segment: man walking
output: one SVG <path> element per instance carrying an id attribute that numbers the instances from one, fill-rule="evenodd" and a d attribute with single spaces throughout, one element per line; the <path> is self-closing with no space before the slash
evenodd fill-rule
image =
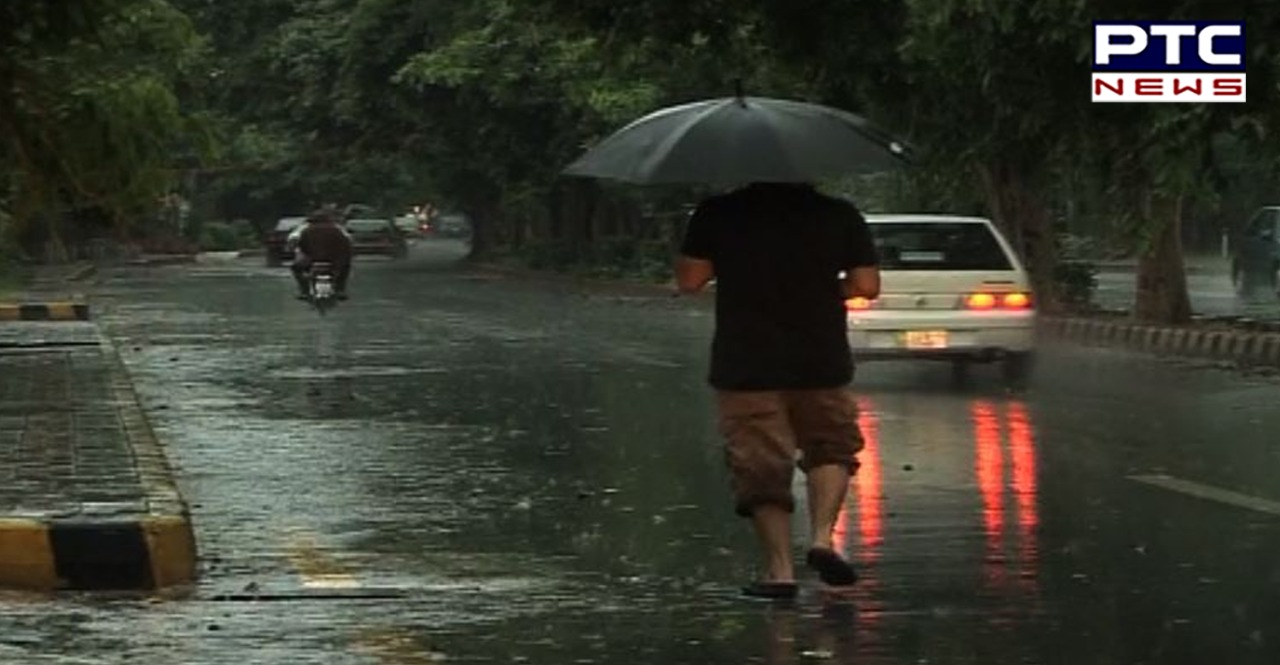
<path id="1" fill-rule="evenodd" d="M 806 184 L 759 183 L 704 201 L 692 215 L 676 268 L 678 289 L 685 293 L 697 292 L 716 279 L 716 325 L 708 383 L 717 391 L 719 418 L 737 513 L 751 520 L 766 556 L 766 575 L 742 590 L 751 597 L 790 598 L 797 594 L 790 538 L 793 464 L 806 474 L 811 540 L 805 561 L 831 587 L 848 587 L 858 579 L 851 565 L 833 548 L 832 534 L 862 442 L 849 385 L 854 371 L 846 334 L 845 298 L 879 296 L 880 280 L 876 251 L 866 221 L 851 203 L 823 195 Z"/>

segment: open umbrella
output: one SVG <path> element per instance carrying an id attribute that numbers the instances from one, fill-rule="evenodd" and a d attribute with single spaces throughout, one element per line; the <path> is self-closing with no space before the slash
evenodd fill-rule
<path id="1" fill-rule="evenodd" d="M 752 182 L 811 182 L 832 176 L 885 171 L 901 166 L 909 158 L 910 148 L 857 115 L 826 106 L 787 100 L 739 96 L 703 101 L 660 110 L 634 121 L 597 145 L 563 171 L 568 175 L 616 180 L 636 184 L 736 184 Z"/>

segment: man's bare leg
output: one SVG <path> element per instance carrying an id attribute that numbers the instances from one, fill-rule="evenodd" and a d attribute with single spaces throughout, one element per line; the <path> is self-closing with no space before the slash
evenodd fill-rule
<path id="1" fill-rule="evenodd" d="M 842 465 L 825 465 L 808 470 L 807 478 L 807 489 L 809 504 L 812 548 L 833 549 L 832 535 L 837 519 L 846 499 L 850 478 L 849 468 Z"/>
<path id="2" fill-rule="evenodd" d="M 857 580 L 857 573 L 840 552 L 836 552 L 833 545 L 833 530 L 847 494 L 850 476 L 849 468 L 843 465 L 825 465 L 809 469 L 807 485 L 811 517 L 811 548 L 806 557 L 806 563 L 817 571 L 825 584 L 838 588 L 850 588 Z"/>
<path id="3" fill-rule="evenodd" d="M 755 508 L 752 514 L 752 521 L 766 558 L 767 572 L 765 582 L 794 582 L 795 578 L 792 558 L 791 539 L 791 514 L 783 508 L 767 505 L 762 505 Z"/>

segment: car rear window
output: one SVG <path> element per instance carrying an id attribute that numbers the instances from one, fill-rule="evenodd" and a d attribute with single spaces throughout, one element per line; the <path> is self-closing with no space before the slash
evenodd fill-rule
<path id="1" fill-rule="evenodd" d="M 1011 270 L 1013 265 L 988 225 L 979 223 L 959 222 L 895 222 L 891 223 L 871 223 L 870 227 L 879 253 L 882 270 L 988 271 Z"/>
<path id="2" fill-rule="evenodd" d="M 286 232 L 292 230 L 302 224 L 306 219 L 302 217 L 297 217 L 293 218 L 283 218 L 278 221 L 275 228 L 276 231 Z"/>
<path id="3" fill-rule="evenodd" d="M 386 231 L 388 228 L 388 222 L 384 220 L 372 219 L 352 219 L 347 222 L 346 226 L 349 231 L 354 232 L 365 232 Z"/>

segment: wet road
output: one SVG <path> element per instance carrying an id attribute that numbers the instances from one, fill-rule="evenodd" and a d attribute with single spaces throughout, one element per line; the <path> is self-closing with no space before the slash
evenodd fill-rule
<path id="1" fill-rule="evenodd" d="M 456 245 L 421 244 L 410 261 L 358 263 L 352 300 L 323 320 L 290 297 L 288 274 L 241 261 L 123 273 L 109 283 L 107 323 L 174 458 L 195 518 L 205 571 L 193 599 L 0 598 L 0 663 L 887 663 L 1274 663 L 1280 661 L 1280 431 L 1278 380 L 1103 351 L 1047 350 L 1036 385 L 1026 394 L 1008 394 L 985 372 L 966 387 L 953 387 L 946 367 L 869 365 L 858 372 L 867 448 L 840 525 L 839 540 L 865 577 L 851 599 L 828 598 L 808 579 L 797 604 L 779 607 L 740 600 L 735 589 L 754 574 L 753 541 L 731 511 L 703 374 L 711 312 L 685 303 L 466 274 L 452 265 Z"/>
<path id="2" fill-rule="evenodd" d="M 1261 320 L 1280 320 L 1280 299 L 1274 294 L 1261 290 L 1243 297 L 1235 293 L 1229 274 L 1229 266 L 1224 260 L 1198 259 L 1189 269 L 1187 277 L 1189 294 L 1193 312 L 1206 316 L 1245 316 Z M 1133 269 L 1119 269 L 1111 268 L 1100 271 L 1094 298 L 1096 304 L 1109 309 L 1131 310 L 1134 304 L 1136 279 Z"/>

